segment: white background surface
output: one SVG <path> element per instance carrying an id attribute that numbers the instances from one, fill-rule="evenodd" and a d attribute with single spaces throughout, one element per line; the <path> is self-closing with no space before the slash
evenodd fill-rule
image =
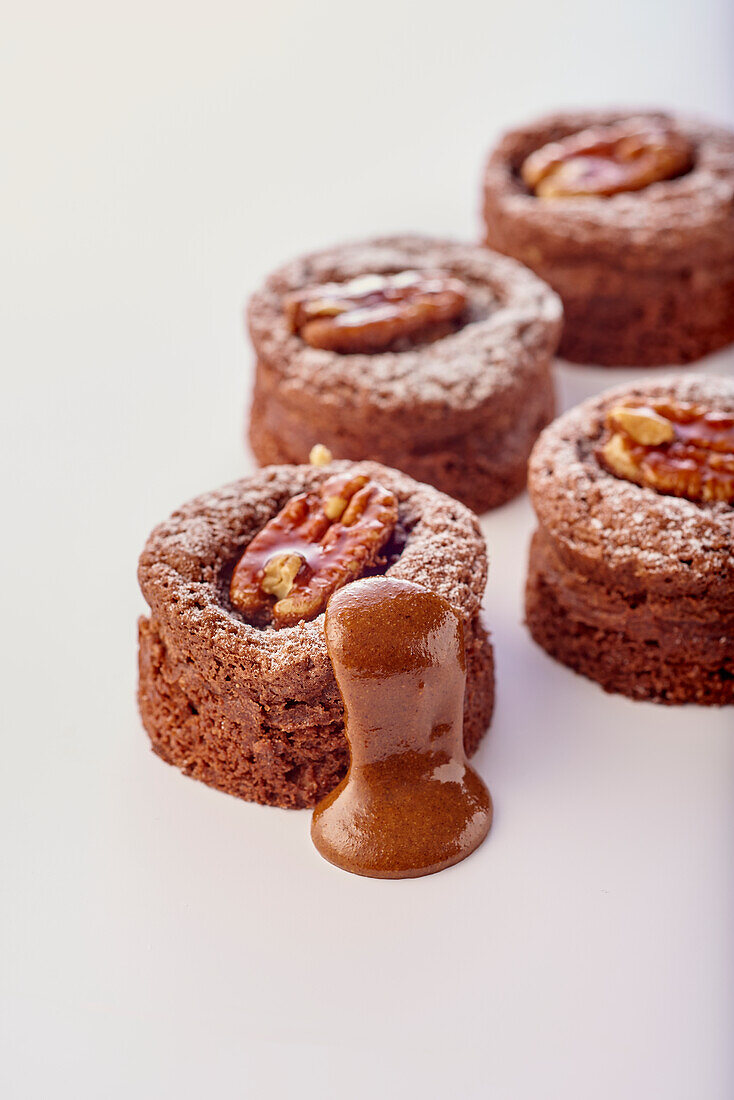
<path id="1" fill-rule="evenodd" d="M 553 107 L 620 102 L 678 105 L 734 122 L 731 18 L 726 0 L 517 3 L 180 3 L 25 2 L 13 4 L 0 40 L 2 212 L 3 653 L 0 1094 L 7 1098 L 491 1096 L 495 1100 L 728 1100 L 733 1096 L 734 750 L 731 710 L 662 709 L 606 696 L 535 649 L 521 624 L 521 591 L 532 515 L 522 498 L 485 521 L 492 563 L 486 606 L 496 645 L 499 691 L 495 723 L 475 761 L 496 798 L 495 827 L 481 850 L 458 868 L 421 881 L 389 883 L 355 879 L 324 864 L 309 844 L 309 815 L 242 804 L 182 777 L 150 754 L 135 708 L 136 557 L 150 528 L 183 500 L 250 470 L 241 435 L 251 362 L 239 319 L 244 299 L 269 269 L 298 252 L 364 234 L 403 229 L 476 236 L 480 166 L 500 128 Z M 564 405 L 622 376 L 567 368 L 561 379 Z"/>

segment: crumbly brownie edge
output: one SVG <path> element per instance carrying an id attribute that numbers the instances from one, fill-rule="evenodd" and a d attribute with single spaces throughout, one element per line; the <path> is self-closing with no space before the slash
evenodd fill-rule
<path id="1" fill-rule="evenodd" d="M 550 369 L 538 370 L 536 383 L 528 392 L 517 414 L 508 425 L 506 419 L 496 431 L 489 421 L 430 447 L 423 447 L 400 450 L 391 432 L 376 449 L 374 438 L 366 439 L 345 433 L 339 424 L 326 418 L 315 426 L 310 422 L 295 424 L 279 402 L 277 391 L 256 388 L 249 420 L 249 443 L 260 464 L 303 461 L 315 442 L 324 442 L 337 457 L 352 458 L 366 456 L 402 470 L 418 481 L 430 484 L 480 514 L 508 502 L 526 488 L 528 456 L 540 432 L 552 419 L 555 409 L 555 397 Z"/>
<path id="2" fill-rule="evenodd" d="M 710 661 L 692 661 L 682 633 L 677 653 L 656 633 L 654 620 L 650 620 L 649 638 L 634 637 L 624 629 L 613 629 L 599 619 L 591 585 L 584 612 L 573 613 L 569 608 L 563 581 L 555 570 L 547 568 L 542 538 L 536 533 L 531 543 L 526 593 L 526 621 L 533 639 L 554 658 L 575 671 L 600 684 L 606 692 L 622 694 L 637 700 L 646 700 L 671 705 L 691 703 L 702 705 L 725 705 L 734 703 L 734 652 L 731 645 L 712 647 Z M 630 603 L 630 618 L 634 615 L 635 605 Z"/>
<path id="3" fill-rule="evenodd" d="M 348 763 L 348 749 L 343 730 L 343 709 L 330 668 L 331 689 L 323 698 L 296 702 L 280 722 L 253 699 L 240 696 L 235 702 L 222 697 L 182 659 L 167 648 L 154 620 L 141 618 L 139 625 L 139 710 L 154 751 L 165 761 L 214 788 L 250 801 L 290 808 L 310 807 L 327 794 L 343 776 Z M 490 723 L 494 702 L 494 664 L 490 641 L 478 617 L 465 628 L 467 652 L 467 683 L 464 711 L 464 741 L 467 754 L 473 755 Z"/>
<path id="4" fill-rule="evenodd" d="M 597 292 L 579 295 L 573 284 L 565 291 L 558 275 L 550 274 L 563 298 L 566 321 L 558 354 L 570 362 L 621 368 L 633 364 L 641 367 L 666 367 L 670 365 L 693 363 L 734 342 L 734 264 L 672 272 L 666 277 L 656 279 L 653 287 L 649 278 L 641 280 L 624 272 L 624 291 L 614 295 L 599 272 Z"/>

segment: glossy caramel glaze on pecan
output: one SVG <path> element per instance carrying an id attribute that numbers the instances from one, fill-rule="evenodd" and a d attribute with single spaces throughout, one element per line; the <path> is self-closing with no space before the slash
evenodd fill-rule
<path id="1" fill-rule="evenodd" d="M 361 475 L 352 477 L 337 475 L 324 482 L 320 493 L 306 492 L 293 497 L 283 508 L 250 542 L 236 566 L 230 583 L 230 600 L 235 609 L 259 624 L 270 623 L 278 629 L 315 617 L 324 610 L 331 594 L 375 564 L 394 529 L 398 513 L 397 498 L 377 482 Z"/>
<path id="2" fill-rule="evenodd" d="M 559 197 L 610 196 L 617 193 L 639 190 L 655 182 L 673 178 L 686 172 L 692 165 L 692 150 L 689 140 L 670 126 L 652 124 L 649 120 L 630 120 L 624 123 L 587 129 L 541 147 L 526 158 L 521 167 L 521 178 L 538 197 L 547 198 Z"/>
<path id="3" fill-rule="evenodd" d="M 311 346 L 340 353 L 372 353 L 386 350 L 401 339 L 428 339 L 446 334 L 446 324 L 458 320 L 468 307 L 468 291 L 464 282 L 442 271 L 404 271 L 390 275 L 366 274 L 345 283 L 329 283 L 308 287 L 286 297 L 284 306 L 291 330 Z"/>
<path id="4" fill-rule="evenodd" d="M 734 505 L 734 415 L 715 412 L 698 404 L 652 401 L 646 404 L 629 403 L 612 407 L 607 414 L 605 438 L 596 453 L 599 460 L 614 475 L 665 494 L 683 497 L 696 502 L 719 501 Z"/>

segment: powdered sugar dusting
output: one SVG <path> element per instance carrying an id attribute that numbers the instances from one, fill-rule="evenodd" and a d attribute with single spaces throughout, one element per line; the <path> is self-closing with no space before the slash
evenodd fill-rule
<path id="1" fill-rule="evenodd" d="M 687 248 L 709 248 L 714 256 L 731 251 L 732 208 L 734 201 L 734 133 L 683 117 L 637 111 L 590 111 L 579 113 L 553 115 L 506 134 L 490 158 L 485 179 L 486 190 L 502 208 L 505 217 L 522 219 L 526 224 L 571 246 L 574 241 L 593 241 L 601 247 L 617 246 L 620 229 L 625 233 L 624 247 L 642 254 L 653 246 L 674 255 Z M 609 198 L 562 198 L 544 202 L 529 194 L 516 173 L 526 157 L 539 147 L 595 125 L 606 125 L 628 120 L 632 115 L 671 126 L 688 138 L 696 152 L 693 169 L 679 177 L 653 184 L 641 191 L 618 194 Z"/>
<path id="2" fill-rule="evenodd" d="M 695 589 L 702 583 L 719 583 L 725 576 L 734 580 L 734 509 L 726 503 L 698 503 L 644 488 L 608 473 L 598 462 L 593 451 L 601 435 L 606 411 L 613 404 L 627 398 L 666 398 L 705 403 L 727 413 L 734 413 L 734 382 L 710 376 L 686 376 L 682 378 L 662 377 L 630 387 L 618 387 L 586 402 L 559 418 L 541 435 L 530 461 L 530 490 L 539 521 L 552 537 L 566 546 L 567 552 L 601 560 L 610 571 L 619 570 L 664 580 L 672 578 Z"/>
<path id="3" fill-rule="evenodd" d="M 539 364 L 545 366 L 556 347 L 560 332 L 561 308 L 559 299 L 542 281 L 517 262 L 481 247 L 415 236 L 402 236 L 350 244 L 301 258 L 276 271 L 252 298 L 247 315 L 256 353 L 274 370 L 281 371 L 284 386 L 302 390 L 305 385 L 315 400 L 344 404 L 407 405 L 412 401 L 456 408 L 471 408 L 534 377 Z M 402 351 L 363 355 L 343 355 L 311 348 L 291 332 L 283 312 L 283 299 L 288 293 L 313 283 L 342 282 L 368 272 L 388 273 L 409 269 L 438 269 L 461 278 L 468 285 L 472 317 L 462 329 L 435 342 Z"/>
<path id="4" fill-rule="evenodd" d="M 318 487 L 330 475 L 348 471 L 373 477 L 395 493 L 399 502 L 399 523 L 407 536 L 403 548 L 387 574 L 420 583 L 447 598 L 469 625 L 478 613 L 486 580 L 487 565 L 486 548 L 476 519 L 469 509 L 431 487 L 417 483 L 408 476 L 374 463 L 334 462 L 326 466 L 275 466 L 188 502 L 151 533 L 140 560 L 139 581 L 162 636 L 182 652 L 196 651 L 198 660 L 212 665 L 210 680 L 218 679 L 216 669 L 227 669 L 231 681 L 245 675 L 250 688 L 253 675 L 262 678 L 264 692 L 277 669 L 297 665 L 306 676 L 310 661 L 324 661 L 323 613 L 311 621 L 277 631 L 254 627 L 230 608 L 227 595 L 229 574 L 244 546 L 292 495 Z"/>

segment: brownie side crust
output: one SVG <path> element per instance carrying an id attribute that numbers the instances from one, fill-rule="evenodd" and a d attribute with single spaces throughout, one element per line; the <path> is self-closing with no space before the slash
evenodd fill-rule
<path id="1" fill-rule="evenodd" d="M 483 417 L 468 417 L 462 435 L 442 439 L 430 446 L 413 439 L 410 429 L 410 418 L 404 416 L 395 431 L 375 432 L 374 425 L 366 425 L 361 436 L 345 431 L 339 418 L 326 419 L 322 409 L 312 420 L 301 405 L 296 413 L 279 398 L 278 384 L 265 366 L 258 370 L 250 418 L 249 439 L 254 453 L 263 465 L 305 462 L 315 441 L 323 442 L 333 453 L 355 460 L 378 457 L 390 466 L 398 467 L 418 481 L 437 486 L 478 513 L 500 506 L 524 490 L 527 478 L 527 464 L 533 444 L 541 430 L 552 420 L 555 409 L 555 396 L 550 372 L 540 373 L 535 386 L 519 399 L 517 411 L 513 413 L 511 401 L 504 417 L 496 410 L 497 432 L 488 432 Z"/>
<path id="2" fill-rule="evenodd" d="M 734 382 L 700 376 L 684 379 L 667 379 L 609 391 L 564 415 L 543 433 L 531 457 L 529 486 L 539 525 L 531 544 L 526 594 L 526 619 L 534 639 L 554 657 L 612 691 L 664 703 L 728 704 L 734 702 L 734 509 L 723 503 L 701 504 L 646 489 L 608 474 L 597 462 L 593 449 L 601 436 L 607 408 L 629 397 L 709 403 L 724 413 L 734 413 Z"/>
<path id="3" fill-rule="evenodd" d="M 668 600 L 671 617 L 661 617 L 658 606 L 649 607 L 628 594 L 583 581 L 559 561 L 543 532 L 538 530 L 532 538 L 526 592 L 526 620 L 534 640 L 556 659 L 601 685 L 605 691 L 666 704 L 724 705 L 734 703 L 734 614 L 713 613 L 710 622 L 701 619 L 701 607 L 682 608 L 676 599 Z M 577 593 L 583 582 L 583 597 Z"/>
<path id="4" fill-rule="evenodd" d="M 274 718 L 268 710 L 248 699 L 238 705 L 214 692 L 203 678 L 196 676 L 176 654 L 167 648 L 153 620 L 139 619 L 139 707 L 154 750 L 164 761 L 213 787 L 247 800 L 292 808 L 315 806 L 344 776 L 348 765 L 348 751 L 343 729 L 343 709 L 340 697 L 286 700 L 287 715 Z M 467 650 L 467 687 L 464 709 L 464 745 L 468 756 L 474 753 L 491 720 L 494 693 L 493 654 L 486 633 L 477 621 L 464 631 Z"/>
<path id="5" fill-rule="evenodd" d="M 237 557 L 250 538 L 294 494 L 317 486 L 332 473 L 357 468 L 396 492 L 399 502 L 399 530 L 391 547 L 387 573 L 422 584 L 447 597 L 464 619 L 468 664 L 464 735 L 467 751 L 473 753 L 489 723 L 495 695 L 492 648 L 480 619 L 480 605 L 486 579 L 486 548 L 475 519 L 465 507 L 399 473 L 371 463 L 334 463 L 326 467 L 274 467 L 188 503 L 152 533 L 141 558 L 138 577 L 152 613 L 139 621 L 139 707 L 154 749 L 162 758 L 216 788 L 254 801 L 293 807 L 314 805 L 343 776 L 347 762 L 342 705 L 326 650 L 322 617 L 283 630 L 258 629 L 245 622 L 228 604 L 228 578 Z"/>
<path id="6" fill-rule="evenodd" d="M 560 335 L 560 302 L 528 269 L 482 248 L 417 237 L 396 237 L 345 246 L 303 258 L 275 272 L 249 303 L 248 322 L 257 357 L 255 388 L 250 418 L 250 443 L 259 462 L 305 461 L 312 446 L 321 441 L 338 457 L 377 460 L 433 484 L 480 511 L 503 502 L 524 487 L 527 457 L 540 428 L 551 418 L 555 406 L 549 365 Z M 388 273 L 410 268 L 444 270 L 464 280 L 469 290 L 469 316 L 464 327 L 432 343 L 371 355 L 342 355 L 309 347 L 290 331 L 282 307 L 286 295 L 316 281 L 344 281 L 366 272 Z"/>
<path id="7" fill-rule="evenodd" d="M 601 364 L 649 366 L 691 362 L 734 341 L 734 135 L 726 130 L 658 112 L 620 111 L 554 115 L 506 134 L 489 158 L 484 181 L 485 243 L 526 263 L 562 296 L 565 322 L 559 353 L 572 361 Z M 533 150 L 588 127 L 615 123 L 633 116 L 671 123 L 691 141 L 696 154 L 692 170 L 677 178 L 652 184 L 640 191 L 603 198 L 571 198 L 543 201 L 530 194 L 519 176 L 520 165 Z"/>

